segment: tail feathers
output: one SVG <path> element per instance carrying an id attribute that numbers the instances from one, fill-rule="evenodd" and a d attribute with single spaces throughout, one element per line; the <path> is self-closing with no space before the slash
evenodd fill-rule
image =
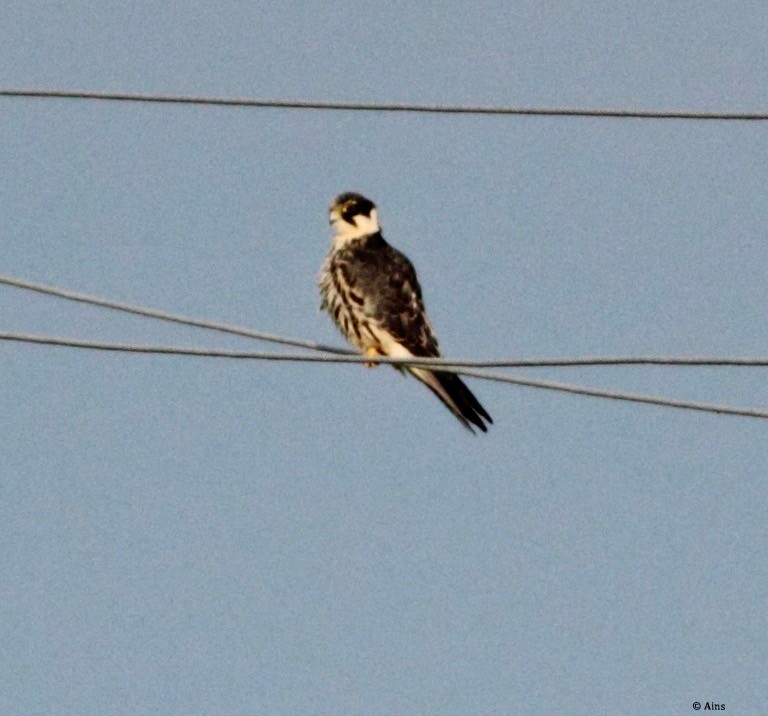
<path id="1" fill-rule="evenodd" d="M 462 423 L 466 428 L 473 432 L 472 424 L 483 432 L 487 432 L 487 427 L 485 423 L 492 424 L 493 420 L 459 376 L 452 373 L 439 371 L 433 372 L 420 369 L 411 369 L 415 376 L 429 387 L 437 396 Z"/>

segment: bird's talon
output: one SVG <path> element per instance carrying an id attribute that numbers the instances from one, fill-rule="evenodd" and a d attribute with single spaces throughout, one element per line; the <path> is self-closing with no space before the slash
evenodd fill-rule
<path id="1" fill-rule="evenodd" d="M 382 355 L 376 348 L 369 348 L 365 350 L 364 355 L 367 357 L 372 357 Z M 375 368 L 380 364 L 377 362 L 370 361 L 363 364 L 368 368 Z"/>

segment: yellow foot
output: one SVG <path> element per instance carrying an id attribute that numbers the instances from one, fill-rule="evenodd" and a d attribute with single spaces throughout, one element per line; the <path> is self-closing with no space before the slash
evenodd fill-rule
<path id="1" fill-rule="evenodd" d="M 382 353 L 376 348 L 367 348 L 363 354 L 367 357 L 372 357 L 382 355 Z M 369 368 L 374 368 L 380 365 L 376 362 L 366 362 L 364 365 Z"/>

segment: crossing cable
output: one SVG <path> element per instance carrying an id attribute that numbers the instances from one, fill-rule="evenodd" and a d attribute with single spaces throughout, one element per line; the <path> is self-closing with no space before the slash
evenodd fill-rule
<path id="1" fill-rule="evenodd" d="M 48 285 L 31 282 L 13 277 L 0 275 L 0 284 L 11 286 L 77 302 L 156 319 L 256 339 L 279 344 L 331 353 L 357 355 L 353 351 L 317 343 L 260 332 L 228 324 L 201 320 L 181 315 L 110 300 L 71 291 Z"/>
<path id="2" fill-rule="evenodd" d="M 369 362 L 405 365 L 427 365 L 434 370 L 446 370 L 481 379 L 589 396 L 644 403 L 690 410 L 768 419 L 768 412 L 752 409 L 675 400 L 658 397 L 599 390 L 549 381 L 539 381 L 469 369 L 461 365 L 516 364 L 521 368 L 525 362 L 495 361 L 453 361 L 441 359 L 397 359 L 386 357 L 368 358 L 348 350 L 306 341 L 301 341 L 224 324 L 205 321 L 108 300 L 7 276 L 0 276 L 0 283 L 74 301 L 172 322 L 325 352 L 333 355 L 303 355 L 269 354 L 249 352 L 101 343 L 74 339 L 7 333 L 0 334 L 0 340 L 63 346 L 96 350 L 190 356 L 314 362 Z M 762 365 L 768 362 L 756 359 L 701 359 L 646 359 L 630 358 L 631 365 L 643 361 L 668 360 L 689 361 L 678 365 Z M 568 365 L 589 365 L 590 363 L 568 360 Z M 539 367 L 543 361 L 534 361 L 529 367 Z M 605 362 L 612 359 L 597 359 Z"/>
<path id="3" fill-rule="evenodd" d="M 404 365 L 443 366 L 458 368 L 530 368 L 553 367 L 626 366 L 653 365 L 667 366 L 756 367 L 768 367 L 768 358 L 678 357 L 654 357 L 632 356 L 507 360 L 456 360 L 440 358 L 419 358 L 403 359 L 384 357 L 367 358 L 352 350 L 309 341 L 256 331 L 229 324 L 209 321 L 106 299 L 0 274 L 0 284 L 32 291 L 72 301 L 166 321 L 296 347 L 344 356 L 347 358 L 328 359 L 324 362 L 336 362 L 351 363 L 371 361 L 384 364 Z M 237 351 L 228 351 L 226 355 L 210 357 L 257 358 L 261 355 L 245 352 L 236 356 Z M 299 360 L 298 356 L 282 354 L 263 354 L 270 360 Z M 176 349 L 168 349 L 171 354 Z"/>
<path id="4" fill-rule="evenodd" d="M 213 97 L 169 94 L 165 95 L 136 93 L 74 90 L 27 89 L 19 88 L 0 88 L 0 97 L 88 100 L 237 107 L 341 111 L 433 113 L 448 114 L 540 116 L 649 119 L 742 121 L 768 121 L 768 111 L 737 112 L 727 111 L 670 110 L 576 108 L 434 104 L 419 103 L 415 104 L 403 103 L 352 102 Z"/>
<path id="5" fill-rule="evenodd" d="M 0 340 L 104 351 L 221 358 L 324 363 L 378 363 L 404 366 L 425 365 L 436 371 L 448 371 L 475 378 L 527 387 L 551 390 L 580 395 L 641 403 L 674 408 L 763 419 L 768 419 L 768 411 L 670 399 L 659 397 L 593 389 L 556 382 L 529 379 L 452 366 L 450 361 L 436 362 L 432 359 L 397 359 L 385 357 L 374 358 L 358 355 L 329 355 L 265 353 L 243 351 L 109 343 L 48 336 L 35 336 L 23 334 L 0 332 Z"/>

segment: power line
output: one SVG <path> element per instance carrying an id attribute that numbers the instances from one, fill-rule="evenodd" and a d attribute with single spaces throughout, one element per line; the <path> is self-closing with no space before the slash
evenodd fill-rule
<path id="1" fill-rule="evenodd" d="M 228 324 L 195 319 L 183 315 L 170 313 L 74 292 L 51 286 L 27 281 L 13 277 L 0 275 L 0 284 L 6 285 L 82 303 L 179 324 L 187 325 L 230 334 L 238 335 L 274 343 L 338 354 L 356 355 L 353 351 L 302 340 L 294 339 L 251 330 Z"/>
<path id="2" fill-rule="evenodd" d="M 0 340 L 12 341 L 109 351 L 155 354 L 270 361 L 351 364 L 368 364 L 425 367 L 437 370 L 456 370 L 468 368 L 513 368 L 579 366 L 588 365 L 627 365 L 620 359 L 595 359 L 595 363 L 587 362 L 592 359 L 560 361 L 532 360 L 508 361 L 459 360 L 420 357 L 400 358 L 385 356 L 366 356 L 356 353 L 345 355 L 334 354 L 326 355 L 281 353 L 224 349 L 116 343 L 109 343 L 52 336 L 40 336 L 10 332 L 0 332 Z M 664 365 L 767 366 L 768 359 L 638 359 L 630 358 L 631 365 L 637 365 L 639 361 Z"/>
<path id="3" fill-rule="evenodd" d="M 365 357 L 348 350 L 306 341 L 291 339 L 224 324 L 200 320 L 100 298 L 6 276 L 0 276 L 0 283 L 74 301 L 157 319 L 273 342 L 321 351 L 332 354 L 323 356 L 255 353 L 251 352 L 99 343 L 92 341 L 8 333 L 0 334 L 0 339 L 4 340 L 92 349 L 96 350 L 230 358 L 318 362 L 367 362 Z M 547 389 L 594 397 L 607 398 L 677 408 L 768 419 L 768 412 L 750 409 L 674 400 L 659 397 L 604 391 L 548 381 L 539 381 L 469 369 L 460 365 L 493 365 L 497 367 L 542 367 L 546 365 L 610 365 L 612 361 L 625 361 L 616 364 L 640 364 L 644 362 L 671 365 L 766 365 L 768 361 L 761 359 L 715 359 L 594 358 L 586 359 L 515 361 L 450 361 L 435 359 L 410 360 L 406 363 L 427 365 L 436 370 L 446 370 L 477 378 L 535 388 Z M 405 365 L 406 361 L 379 356 L 374 362 Z"/>
<path id="4" fill-rule="evenodd" d="M 744 121 L 768 121 L 768 111 L 743 112 L 725 111 L 578 108 L 468 105 L 350 102 L 213 97 L 186 95 L 171 95 L 94 91 L 0 88 L 0 97 L 67 99 L 237 107 L 340 111 L 395 112 L 487 115 L 499 115 L 652 119 Z"/>
<path id="5" fill-rule="evenodd" d="M 538 388 L 594 397 L 647 404 L 673 408 L 719 414 L 723 414 L 764 419 L 768 419 L 768 411 L 671 399 L 660 397 L 600 390 L 549 381 L 539 381 L 516 377 L 496 375 L 485 372 L 466 369 L 454 371 L 467 376 L 498 382 L 510 383 L 524 387 Z"/>
<path id="6" fill-rule="evenodd" d="M 530 368 L 553 367 L 626 366 L 650 365 L 669 366 L 699 366 L 768 367 L 768 358 L 678 357 L 647 357 L 637 356 L 502 360 L 457 360 L 426 358 L 410 360 L 384 357 L 370 359 L 361 357 L 356 351 L 309 341 L 256 331 L 229 324 L 208 321 L 102 298 L 8 276 L 0 275 L 0 284 L 23 289 L 73 301 L 142 316 L 275 343 L 330 353 L 346 357 L 335 359 L 328 359 L 324 362 L 354 363 L 371 361 L 392 365 L 415 364 L 430 366 L 445 366 L 457 368 Z M 283 354 L 258 354 L 247 352 L 221 351 L 228 354 L 219 357 L 247 358 L 269 355 L 271 360 L 298 360 L 302 357 Z"/>
<path id="7" fill-rule="evenodd" d="M 687 401 L 683 401 L 659 397 L 594 389 L 551 381 L 532 380 L 514 376 L 509 376 L 462 368 L 452 370 L 450 362 L 437 364 L 430 361 L 415 359 L 399 359 L 383 358 L 375 362 L 397 365 L 428 365 L 434 370 L 442 371 L 446 370 L 475 378 L 527 387 L 565 392 L 573 394 L 712 413 L 768 419 L 768 411 Z M 212 349 L 109 343 L 49 336 L 35 336 L 23 334 L 0 332 L 0 340 L 103 351 L 199 357 L 323 363 L 362 363 L 372 360 L 364 356 L 316 355 L 296 355 Z"/>

